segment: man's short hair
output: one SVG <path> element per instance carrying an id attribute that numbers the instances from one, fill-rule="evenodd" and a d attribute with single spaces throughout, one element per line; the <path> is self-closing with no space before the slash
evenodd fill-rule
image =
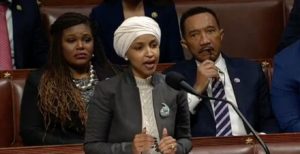
<path id="1" fill-rule="evenodd" d="M 220 24 L 216 14 L 213 10 L 205 7 L 196 7 L 192 8 L 183 13 L 180 20 L 180 28 L 182 36 L 183 38 L 185 34 L 185 26 L 184 24 L 187 19 L 188 18 L 194 15 L 204 13 L 208 13 L 212 15 L 215 19 L 217 23 L 218 27 L 219 28 L 220 28 Z"/>

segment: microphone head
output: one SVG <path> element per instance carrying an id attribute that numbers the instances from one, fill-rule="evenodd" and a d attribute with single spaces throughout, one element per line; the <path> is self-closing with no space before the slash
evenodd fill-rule
<path id="1" fill-rule="evenodd" d="M 177 90 L 181 90 L 182 88 L 181 84 L 180 83 L 185 80 L 184 76 L 176 72 L 170 71 L 172 72 L 168 72 L 166 75 L 166 78 L 165 79 L 167 84 L 171 87 Z"/>

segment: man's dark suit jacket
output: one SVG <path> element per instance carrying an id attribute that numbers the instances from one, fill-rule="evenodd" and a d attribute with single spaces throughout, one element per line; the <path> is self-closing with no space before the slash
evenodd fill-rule
<path id="1" fill-rule="evenodd" d="M 184 60 L 184 57 L 181 45 L 180 44 L 180 35 L 177 16 L 174 4 L 167 5 L 163 6 L 159 6 L 152 4 L 152 0 L 144 0 L 144 5 L 145 15 L 154 19 L 159 25 L 162 33 L 161 37 L 160 52 L 160 63 L 173 62 Z M 102 40 L 105 49 L 106 55 L 112 63 L 119 64 L 125 64 L 126 62 L 125 60 L 117 55 L 113 47 L 114 32 L 118 27 L 124 20 L 123 9 L 122 4 L 122 0 L 116 0 L 113 2 L 106 2 L 102 3 L 98 6 L 93 9 L 90 15 L 91 19 L 96 22 L 100 29 L 100 31 L 98 34 Z"/>
<path id="2" fill-rule="evenodd" d="M 269 89 L 265 76 L 260 65 L 254 62 L 242 59 L 237 59 L 229 58 L 223 55 L 225 61 L 238 106 L 239 109 L 245 117 L 250 123 L 256 131 L 261 132 L 269 133 L 274 132 L 278 132 L 279 128 L 276 119 L 275 119 L 271 109 Z M 193 137 L 200 136 L 215 136 L 216 134 L 215 122 L 212 108 L 209 100 L 203 99 L 198 105 L 195 110 L 197 112 L 193 115 L 191 115 L 191 129 Z M 196 77 L 197 66 L 194 59 L 186 61 L 176 64 L 166 71 L 173 71 L 181 73 L 185 77 L 187 82 L 192 86 L 194 85 Z M 235 78 L 240 78 L 240 83 L 234 81 Z M 245 126 L 247 133 L 249 133 L 249 129 Z"/>
<path id="3" fill-rule="evenodd" d="M 47 62 L 48 42 L 47 37 L 46 39 L 46 34 L 42 27 L 40 12 L 36 0 L 12 0 L 12 5 L 11 3 L 10 9 L 12 13 L 13 27 L 13 33 L 14 53 L 15 65 L 17 69 L 26 68 L 39 68 L 43 66 Z"/>

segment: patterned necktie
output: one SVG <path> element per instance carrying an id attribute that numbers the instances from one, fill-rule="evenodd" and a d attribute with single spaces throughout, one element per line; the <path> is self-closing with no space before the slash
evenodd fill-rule
<path id="1" fill-rule="evenodd" d="M 222 101 L 215 101 L 213 102 L 215 118 L 216 126 L 216 136 L 228 136 L 232 135 L 232 132 L 230 119 L 228 105 L 226 102 Z M 224 87 L 222 82 L 220 78 L 216 79 L 213 79 L 212 84 L 212 97 L 218 98 L 221 99 L 226 99 L 225 94 Z"/>
<path id="2" fill-rule="evenodd" d="M 12 63 L 11 52 L 10 43 L 8 35 L 7 23 L 6 18 L 6 14 L 7 6 L 3 5 L 0 5 L 0 70 L 11 70 L 12 68 Z"/>

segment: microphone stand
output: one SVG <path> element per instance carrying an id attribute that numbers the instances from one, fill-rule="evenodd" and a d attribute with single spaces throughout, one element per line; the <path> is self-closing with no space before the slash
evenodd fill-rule
<path id="1" fill-rule="evenodd" d="M 233 103 L 227 100 L 223 99 L 215 98 L 207 96 L 196 94 L 198 93 L 192 93 L 195 95 L 200 98 L 204 99 L 206 98 L 211 100 L 222 101 L 223 101 L 231 105 L 231 106 L 236 112 L 242 120 L 250 130 L 250 131 L 254 136 L 255 138 L 259 143 L 262 147 L 266 153 L 266 154 L 270 154 L 270 152 L 267 146 L 261 138 L 259 137 L 254 129 L 248 121 L 239 110 L 234 104 L 233 106 Z"/>

